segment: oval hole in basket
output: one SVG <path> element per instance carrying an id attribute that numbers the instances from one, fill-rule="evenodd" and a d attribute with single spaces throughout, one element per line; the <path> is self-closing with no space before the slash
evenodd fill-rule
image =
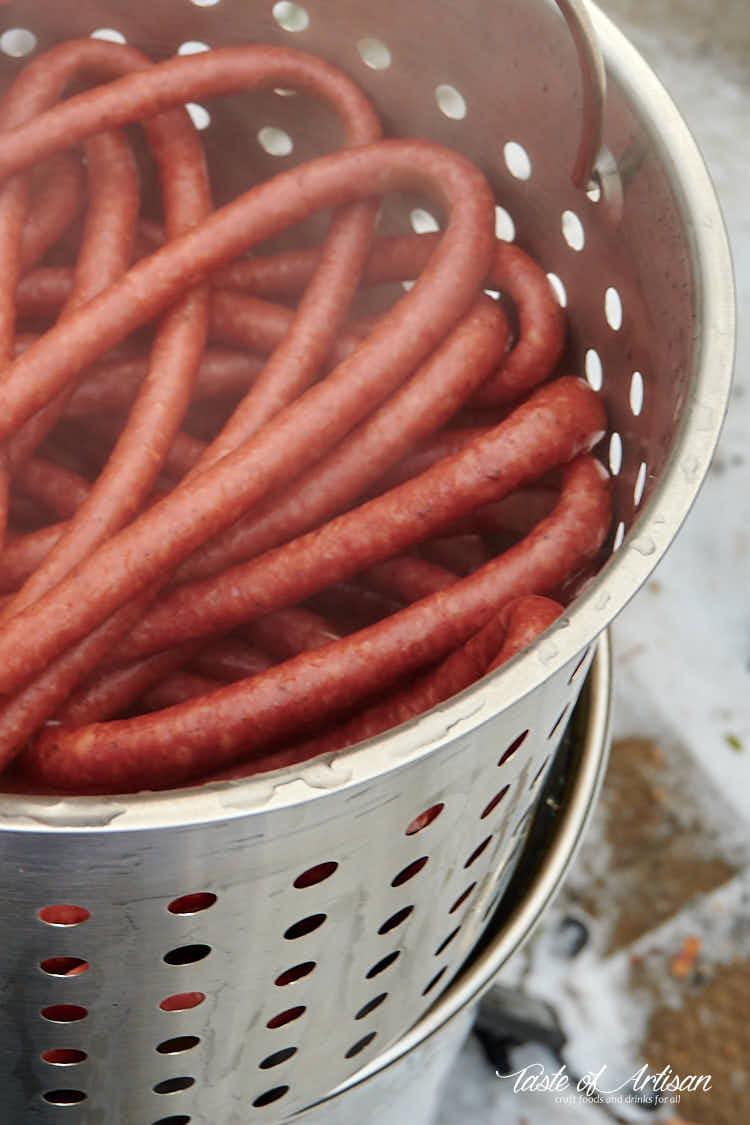
<path id="1" fill-rule="evenodd" d="M 285 0 L 279 0 L 272 8 L 273 15 L 280 27 L 289 32 L 302 32 L 309 26 L 309 15 L 306 9 L 299 4 Z"/>
<path id="2" fill-rule="evenodd" d="M 373 1042 L 376 1037 L 377 1032 L 372 1032 L 356 1042 L 345 1054 L 345 1058 L 349 1059 L 357 1055 Z"/>
<path id="3" fill-rule="evenodd" d="M 467 869 L 478 859 L 488 846 L 493 838 L 491 834 L 478 845 L 478 846 L 471 854 L 464 864 L 464 868 Z"/>
<path id="4" fill-rule="evenodd" d="M 268 1056 L 259 1063 L 259 1069 L 270 1069 L 282 1064 L 297 1053 L 298 1047 L 286 1047 Z"/>
<path id="5" fill-rule="evenodd" d="M 439 970 L 422 991 L 422 995 L 425 996 L 431 992 L 443 977 L 447 970 L 447 966 L 445 966 Z"/>
<path id="6" fill-rule="evenodd" d="M 206 998 L 205 994 L 201 992 L 188 992 L 186 993 L 174 994 L 163 999 L 159 1006 L 162 1011 L 171 1012 L 190 1010 L 198 1006 L 204 1002 Z"/>
<path id="7" fill-rule="evenodd" d="M 192 1118 L 188 1115 L 169 1115 L 171 1116 L 161 1118 L 157 1121 L 152 1124 L 154 1125 L 190 1125 Z"/>
<path id="8" fill-rule="evenodd" d="M 355 1020 L 359 1020 L 364 1018 L 379 1007 L 388 997 L 388 992 L 383 992 L 366 1003 L 355 1015 Z"/>
<path id="9" fill-rule="evenodd" d="M 294 143 L 290 135 L 283 129 L 270 125 L 265 125 L 257 133 L 258 142 L 265 152 L 272 156 L 282 157 L 290 155 L 294 148 Z"/>
<path id="10" fill-rule="evenodd" d="M 399 887 L 417 875 L 425 866 L 429 862 L 429 857 L 424 856 L 409 864 L 396 875 L 391 882 L 391 887 Z"/>
<path id="11" fill-rule="evenodd" d="M 170 913 L 177 915 L 186 915 L 198 913 L 209 908 L 215 904 L 217 900 L 216 894 L 208 892 L 201 892 L 182 896 L 170 902 L 167 908 Z"/>
<path id="12" fill-rule="evenodd" d="M 210 45 L 201 41 L 192 40 L 181 43 L 178 48 L 177 55 L 184 56 L 188 56 L 205 52 L 210 50 Z"/>
<path id="13" fill-rule="evenodd" d="M 623 454 L 623 450 L 622 439 L 619 433 L 616 431 L 611 434 L 610 438 L 608 455 L 610 472 L 613 477 L 619 475 L 622 466 Z"/>
<path id="14" fill-rule="evenodd" d="M 585 245 L 585 233 L 582 222 L 576 213 L 570 210 L 566 210 L 562 213 L 561 222 L 561 228 L 564 239 L 568 246 L 573 250 L 577 252 L 582 251 Z"/>
<path id="15" fill-rule="evenodd" d="M 509 172 L 516 178 L 520 180 L 527 180 L 531 177 L 532 167 L 530 158 L 527 152 L 522 145 L 514 141 L 509 141 L 504 146 L 503 150 L 505 162 Z"/>
<path id="16" fill-rule="evenodd" d="M 454 120 L 461 120 L 466 117 L 467 109 L 466 102 L 462 94 L 452 85 L 444 83 L 437 86 L 435 90 L 435 96 L 438 107 L 443 115 Z"/>
<path id="17" fill-rule="evenodd" d="M 287 1094 L 290 1087 L 287 1085 L 282 1085 L 269 1090 L 257 1097 L 252 1104 L 254 1108 L 261 1108 L 271 1104 L 279 1100 Z"/>
<path id="18" fill-rule="evenodd" d="M 584 366 L 586 378 L 592 389 L 596 391 L 600 391 L 603 384 L 603 368 L 600 356 L 595 349 L 588 349 L 585 355 Z"/>
<path id="19" fill-rule="evenodd" d="M 327 914 L 316 914 L 300 920 L 292 925 L 285 931 L 284 936 L 285 940 L 295 940 L 308 935 L 316 930 L 326 922 Z"/>
<path id="20" fill-rule="evenodd" d="M 405 832 L 407 836 L 416 834 L 427 827 L 440 815 L 444 808 L 444 803 L 441 802 L 434 805 L 416 817 L 410 823 Z"/>
<path id="21" fill-rule="evenodd" d="M 516 232 L 515 224 L 513 218 L 507 210 L 498 204 L 495 208 L 495 231 L 496 237 L 504 241 L 512 242 L 515 238 Z"/>
<path id="22" fill-rule="evenodd" d="M 266 1027 L 271 1030 L 277 1029 L 297 1020 L 303 1016 L 307 1009 L 305 1005 L 298 1005 L 298 1006 L 285 1010 L 273 1017 L 267 1022 Z"/>
<path id="23" fill-rule="evenodd" d="M 26 57 L 34 51 L 37 45 L 37 38 L 31 30 L 23 28 L 11 28 L 0 34 L 0 49 L 6 56 L 18 59 Z"/>
<path id="24" fill-rule="evenodd" d="M 357 49 L 363 62 L 372 69 L 383 70 L 390 67 L 392 60 L 391 52 L 387 45 L 379 39 L 371 37 L 365 37 L 357 41 Z"/>
<path id="25" fill-rule="evenodd" d="M 608 287 L 605 293 L 605 316 L 607 323 L 612 330 L 619 331 L 622 325 L 623 315 L 622 305 L 620 295 L 617 289 L 613 287 Z"/>
<path id="26" fill-rule="evenodd" d="M 200 1044 L 201 1040 L 198 1036 L 187 1035 L 173 1038 L 163 1041 L 157 1045 L 156 1050 L 158 1053 L 167 1055 L 172 1054 L 182 1053 L 193 1049 Z"/>
<path id="27" fill-rule="evenodd" d="M 58 904 L 45 907 L 39 910 L 38 916 L 41 921 L 47 924 L 57 926 L 73 926 L 81 924 L 90 919 L 90 912 L 83 907 L 65 904 Z"/>
<path id="28" fill-rule="evenodd" d="M 91 33 L 91 38 L 102 40 L 119 44 L 125 44 L 127 41 L 125 35 L 118 30 L 109 28 L 100 28 Z"/>
<path id="29" fill-rule="evenodd" d="M 285 971 L 276 978 L 275 984 L 280 987 L 284 987 L 301 979 L 308 975 L 316 968 L 316 962 L 312 961 L 304 962 Z"/>
<path id="30" fill-rule="evenodd" d="M 88 1010 L 81 1005 L 65 1004 L 47 1006 L 41 1010 L 41 1016 L 46 1020 L 57 1023 L 68 1023 L 82 1021 L 88 1016 Z"/>
<path id="31" fill-rule="evenodd" d="M 42 1097 L 47 1103 L 57 1106 L 68 1106 L 82 1103 L 87 1100 L 87 1095 L 84 1091 L 69 1089 L 64 1089 L 45 1092 Z"/>
<path id="32" fill-rule="evenodd" d="M 377 962 L 370 968 L 366 974 L 366 979 L 372 979 L 388 969 L 401 955 L 401 950 L 396 950 L 386 956 Z"/>
<path id="33" fill-rule="evenodd" d="M 537 784 L 543 775 L 546 770 L 550 760 L 549 755 L 544 761 L 537 773 L 530 784 L 529 789 L 533 789 Z"/>
<path id="34" fill-rule="evenodd" d="M 338 868 L 339 864 L 334 861 L 328 861 L 316 865 L 310 868 L 298 876 L 294 881 L 294 887 L 298 889 L 302 889 L 316 885 L 331 877 Z"/>
<path id="35" fill-rule="evenodd" d="M 198 7 L 208 7 L 217 5 L 221 0 L 191 0 L 189 1 Z"/>
<path id="36" fill-rule="evenodd" d="M 195 944 L 176 948 L 164 955 L 163 959 L 166 964 L 177 966 L 181 966 L 194 964 L 206 958 L 212 951 L 210 946 L 203 944 Z"/>
<path id="37" fill-rule="evenodd" d="M 639 467 L 634 486 L 633 496 L 634 506 L 638 508 L 643 498 L 647 476 L 647 463 L 642 461 Z"/>
<path id="38" fill-rule="evenodd" d="M 85 1051 L 69 1048 L 57 1048 L 50 1049 L 42 1053 L 41 1057 L 43 1061 L 51 1065 L 58 1066 L 75 1066 L 87 1060 L 88 1056 Z"/>
<path id="39" fill-rule="evenodd" d="M 529 733 L 529 729 L 526 729 L 517 736 L 504 752 L 498 762 L 498 767 L 504 765 L 517 751 L 522 745 L 526 739 Z"/>
<path id="40" fill-rule="evenodd" d="M 449 913 L 451 914 L 457 911 L 465 902 L 477 886 L 477 882 L 475 881 L 468 886 L 456 900 L 450 908 Z"/>
<path id="41" fill-rule="evenodd" d="M 510 786 L 509 784 L 503 787 L 491 800 L 486 806 L 481 814 L 480 819 L 484 819 L 488 817 L 501 802 L 509 790 Z"/>
<path id="42" fill-rule="evenodd" d="M 445 950 L 453 941 L 460 931 L 461 926 L 458 926 L 442 941 L 436 950 L 434 955 L 437 957 L 441 955 Z"/>
<path id="43" fill-rule="evenodd" d="M 418 234 L 434 232 L 440 230 L 438 220 L 431 213 L 422 208 L 414 208 L 410 213 L 410 223 L 414 232 Z"/>
<path id="44" fill-rule="evenodd" d="M 644 395 L 644 378 L 641 372 L 637 370 L 632 373 L 630 384 L 629 397 L 630 409 L 634 416 L 640 416 L 643 407 Z"/>
<path id="45" fill-rule="evenodd" d="M 379 935 L 384 935 L 397 927 L 411 915 L 414 909 L 414 905 L 409 905 L 399 910 L 384 922 L 377 931 Z"/>
<path id="46" fill-rule="evenodd" d="M 552 289 L 556 299 L 561 308 L 566 308 L 568 301 L 566 288 L 560 277 L 556 274 L 551 272 L 546 275 L 549 283 Z"/>
<path id="47" fill-rule="evenodd" d="M 210 125 L 212 120 L 210 112 L 201 104 L 188 102 L 185 107 L 196 129 L 200 131 L 207 129 Z"/>
<path id="48" fill-rule="evenodd" d="M 568 683 L 572 684 L 580 673 L 585 663 L 590 651 L 588 646 L 578 661 L 569 678 Z"/>
<path id="49" fill-rule="evenodd" d="M 567 715 L 570 707 L 570 703 L 567 703 L 559 715 L 548 735 L 548 739 L 552 738 Z"/>
<path id="50" fill-rule="evenodd" d="M 89 963 L 79 958 L 71 957 L 53 957 L 45 960 L 40 963 L 40 968 L 49 975 L 61 977 L 66 977 L 79 975 L 85 972 L 89 969 Z"/>
<path id="51" fill-rule="evenodd" d="M 153 1086 L 153 1092 L 160 1095 L 167 1095 L 181 1092 L 190 1088 L 195 1084 L 195 1078 L 190 1076 L 181 1076 L 164 1080 L 158 1083 Z"/>

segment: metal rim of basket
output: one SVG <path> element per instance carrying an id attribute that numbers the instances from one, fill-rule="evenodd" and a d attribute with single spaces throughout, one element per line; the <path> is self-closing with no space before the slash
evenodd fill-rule
<path id="1" fill-rule="evenodd" d="M 599 639 L 585 689 L 585 728 L 579 750 L 570 773 L 571 779 L 560 809 L 551 824 L 545 849 L 536 849 L 531 864 L 531 879 L 525 884 L 524 893 L 498 925 L 497 931 L 477 956 L 472 957 L 430 1010 L 401 1038 L 385 1052 L 344 1082 L 316 1105 L 326 1105 L 355 1087 L 370 1081 L 435 1035 L 469 1005 L 478 1001 L 491 986 L 500 969 L 531 935 L 551 901 L 561 887 L 565 875 L 574 859 L 596 806 L 605 775 L 609 756 L 612 697 L 612 651 L 609 633 Z"/>
<path id="2" fill-rule="evenodd" d="M 63 800 L 74 809 L 76 830 L 124 831 L 216 822 L 250 814 L 256 807 L 266 813 L 340 792 L 405 767 L 525 697 L 591 645 L 649 577 L 674 538 L 694 502 L 710 464 L 728 403 L 734 361 L 735 311 L 732 261 L 720 207 L 700 152 L 672 100 L 643 58 L 605 15 L 588 0 L 558 0 L 569 25 L 585 10 L 608 71 L 617 81 L 648 130 L 669 178 L 684 223 L 694 275 L 699 323 L 689 396 L 662 476 L 626 538 L 574 605 L 545 635 L 503 667 L 438 708 L 372 740 L 314 762 L 243 780 L 113 798 L 70 797 Z M 44 810 L 54 804 L 60 813 L 60 799 L 15 796 L 0 800 L 0 827 L 12 831 L 45 830 Z M 599 97 L 597 51 L 582 24 L 575 37 L 584 76 L 585 102 L 595 107 Z M 595 113 L 586 118 L 576 168 L 584 183 L 599 138 Z M 238 797 L 230 810 L 220 798 L 230 789 Z M 114 814 L 103 827 L 102 812 L 109 808 Z M 62 819 L 58 814 L 50 831 L 60 832 Z M 328 773 L 325 785 L 320 784 L 321 770 Z"/>

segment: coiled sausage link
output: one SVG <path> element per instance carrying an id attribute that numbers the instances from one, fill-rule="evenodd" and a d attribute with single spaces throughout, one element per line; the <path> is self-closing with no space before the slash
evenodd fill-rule
<path id="1" fill-rule="evenodd" d="M 126 792 L 142 788 L 162 788 L 179 785 L 257 753 L 275 741 L 318 726 L 331 716 L 444 656 L 470 638 L 511 598 L 558 587 L 564 575 L 596 555 L 606 536 L 612 512 L 607 474 L 589 455 L 580 455 L 565 469 L 562 494 L 555 512 L 518 545 L 471 576 L 361 632 L 287 662 L 256 677 L 154 715 L 69 730 L 60 727 L 47 729 L 23 758 L 26 771 L 37 782 L 85 792 Z"/>
<path id="2" fill-rule="evenodd" d="M 583 380 L 568 376 L 540 389 L 500 425 L 477 438 L 466 449 L 397 488 L 272 551 L 201 582 L 185 584 L 162 598 L 118 648 L 117 660 L 132 660 L 185 640 L 220 632 L 282 607 L 295 604 L 322 589 L 436 534 L 467 511 L 504 495 L 591 447 L 601 437 L 605 423 L 600 399 Z"/>
<path id="3" fill-rule="evenodd" d="M 21 355 L 0 393 L 8 429 L 29 410 L 76 369 L 93 362 L 187 287 L 247 245 L 324 206 L 337 205 L 357 197 L 416 187 L 436 197 L 451 217 L 429 265 L 415 286 L 349 358 L 223 461 L 181 485 L 102 546 L 54 589 L 8 623 L 0 640 L 0 692 L 15 691 L 122 605 L 161 579 L 206 540 L 222 531 L 286 477 L 298 474 L 326 446 L 349 430 L 406 377 L 472 304 L 492 251 L 494 202 L 481 172 L 452 152 L 424 142 L 386 141 L 314 160 L 290 173 L 282 173 L 215 213 L 195 232 L 185 235 L 131 269 L 123 279 Z M 37 378 L 36 388 L 28 389 L 31 371 Z M 83 585 L 88 593 L 84 601 L 75 593 Z M 67 346 L 61 356 L 59 332 Z"/>
<path id="4" fill-rule="evenodd" d="M 255 757 L 205 778 L 212 781 L 240 778 L 305 762 L 324 754 L 330 754 L 387 731 L 420 715 L 464 690 L 491 670 L 499 667 L 539 637 L 564 611 L 563 606 L 549 598 L 530 595 L 516 599 L 493 616 L 486 625 L 460 647 L 451 653 L 435 668 L 423 674 L 410 685 L 365 708 L 350 719 L 311 739 L 307 739 L 284 749 Z"/>

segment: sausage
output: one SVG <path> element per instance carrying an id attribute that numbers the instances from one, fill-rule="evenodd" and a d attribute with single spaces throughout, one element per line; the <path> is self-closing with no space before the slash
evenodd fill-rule
<path id="1" fill-rule="evenodd" d="M 215 213 L 203 225 L 132 268 L 125 277 L 21 355 L 0 391 L 0 427 L 9 430 L 74 371 L 94 361 L 155 313 L 191 281 L 196 281 L 243 247 L 323 205 L 336 205 L 361 195 L 419 186 L 444 204 L 451 219 L 429 265 L 415 286 L 348 359 L 220 463 L 186 482 L 105 543 L 66 580 L 8 622 L 0 642 L 0 692 L 14 691 L 125 603 L 223 529 L 285 477 L 301 471 L 317 454 L 321 437 L 332 443 L 370 410 L 419 363 L 471 304 L 493 248 L 492 196 L 480 172 L 457 155 L 425 142 L 386 141 L 314 160 L 290 173 L 281 173 Z M 69 595 L 82 584 L 92 594 L 85 601 Z M 59 351 L 60 336 L 67 347 Z"/>
<path id="2" fill-rule="evenodd" d="M 0 263 L 7 265 L 0 291 L 0 508 L 7 507 L 7 479 L 14 472 L 13 505 L 45 501 L 57 523 L 13 540 L 0 566 L 0 621 L 0 769 L 17 758 L 32 787 L 73 792 L 114 792 L 187 783 L 220 771 L 269 769 L 282 756 L 345 746 L 446 698 L 529 643 L 562 609 L 541 596 L 573 588 L 597 563 L 612 512 L 607 473 L 587 454 L 606 428 L 601 402 L 582 380 L 566 377 L 538 390 L 557 364 L 564 342 L 563 318 L 543 271 L 520 250 L 494 238 L 494 201 L 482 174 L 460 156 L 426 142 L 380 140 L 380 126 L 367 100 L 343 74 L 310 55 L 278 48 L 233 48 L 155 65 L 130 48 L 86 40 L 56 47 L 27 67 L 0 104 Z M 282 173 L 214 212 L 198 136 L 184 113 L 184 101 L 286 83 L 327 101 L 341 123 L 345 149 Z M 83 203 L 68 146 L 82 144 L 90 155 L 87 217 L 74 271 L 43 268 L 18 281 L 44 240 L 61 236 L 64 213 L 44 191 L 51 166 L 71 173 L 68 210 Z M 105 148 L 133 163 L 120 128 L 139 122 L 144 126 L 160 172 L 166 225 L 137 219 L 138 195 L 106 167 Z M 380 199 L 391 191 L 418 191 L 446 215 L 441 234 L 372 241 Z M 333 215 L 323 247 L 251 261 L 237 257 L 321 210 Z M 416 279 L 413 288 L 383 315 L 354 318 L 351 304 L 359 283 Z M 234 356 L 232 369 L 203 362 L 208 339 L 267 352 L 266 362 Z M 353 618 L 315 616 L 322 604 L 351 595 Z M 31 456 L 51 425 L 57 428 L 43 450 L 95 483 Z M 115 79 L 60 102 L 70 78 Z M 269 304 L 273 285 L 292 284 L 297 310 Z M 34 333 L 56 319 L 42 336 L 13 338 L 19 313 Z M 116 197 L 113 213 L 101 211 L 107 171 Z M 398 553 L 412 549 L 450 562 L 450 569 Z M 500 557 L 487 561 L 484 532 L 493 550 L 522 534 Z M 156 332 L 146 370 L 141 349 L 155 319 Z M 59 452 L 71 438 L 87 455 L 71 459 Z M 503 288 L 499 303 L 480 294 L 484 285 Z M 91 437 L 82 421 L 94 409 L 98 432 Z M 515 302 L 516 339 L 504 317 Z"/>
<path id="3" fill-rule="evenodd" d="M 519 246 L 498 239 L 493 260 L 485 280 L 486 284 L 507 294 L 515 305 L 519 324 L 518 339 L 497 371 L 475 395 L 475 401 L 485 404 L 503 403 L 516 400 L 550 375 L 562 354 L 565 336 L 563 313 L 544 272 Z M 283 300 L 297 293 L 314 265 L 316 251 L 304 250 L 238 261 L 218 272 L 215 283 Z M 382 239 L 376 243 L 362 279 L 371 284 L 412 279 L 419 275 L 429 259 L 439 235 L 424 234 Z"/>
<path id="4" fill-rule="evenodd" d="M 64 520 L 72 516 L 81 506 L 89 494 L 90 490 L 89 482 L 80 475 L 42 458 L 33 458 L 24 465 L 20 471 L 15 474 L 15 482 L 25 494 L 40 503 L 57 518 Z M 0 569 L 4 558 L 0 556 Z"/>
<path id="5" fill-rule="evenodd" d="M 214 781 L 240 778 L 308 761 L 323 754 L 329 754 L 376 736 L 420 715 L 457 694 L 477 681 L 489 671 L 499 667 L 519 651 L 530 644 L 564 612 L 563 606 L 549 598 L 529 596 L 517 599 L 493 616 L 485 626 L 460 647 L 450 654 L 435 668 L 422 675 L 411 684 L 390 694 L 384 699 L 363 709 L 350 719 L 317 736 L 278 751 L 252 758 L 228 769 L 210 775 L 206 780 Z"/>
<path id="6" fill-rule="evenodd" d="M 504 349 L 507 338 L 507 325 L 501 313 L 488 298 L 481 297 L 471 311 L 405 384 L 355 429 L 302 479 L 296 479 L 283 492 L 272 495 L 248 517 L 235 523 L 224 535 L 193 554 L 178 573 L 179 582 L 208 576 L 241 560 L 251 558 L 310 529 L 342 509 L 359 496 L 381 472 L 423 436 L 444 424 L 493 368 Z"/>
<path id="7" fill-rule="evenodd" d="M 29 206 L 29 212 L 21 234 L 20 261 L 21 271 L 25 274 L 40 261 L 68 228 L 81 211 L 85 197 L 85 181 L 80 158 L 70 153 L 61 153 L 54 156 L 42 170 L 42 182 L 37 191 L 33 191 Z"/>
<path id="8" fill-rule="evenodd" d="M 258 676 L 154 715 L 69 730 L 62 727 L 47 728 L 24 756 L 25 770 L 37 781 L 65 790 L 118 792 L 175 786 L 258 753 L 276 740 L 316 727 L 342 709 L 442 658 L 480 629 L 509 600 L 526 592 L 552 589 L 585 558 L 595 557 L 605 539 L 612 514 L 608 476 L 600 464 L 584 453 L 571 462 L 565 471 L 561 497 L 555 512 L 518 545 L 474 574 L 443 591 L 413 604 L 386 620 L 314 652 L 303 654 Z"/>
<path id="9" fill-rule="evenodd" d="M 463 452 L 436 465 L 418 477 L 381 496 L 276 549 L 200 582 L 187 583 L 163 598 L 118 647 L 118 660 L 132 660 L 182 641 L 219 632 L 301 600 L 326 587 L 438 533 L 465 512 L 492 499 L 498 499 L 599 441 L 605 424 L 601 401 L 582 379 L 567 376 L 539 390 L 500 425 L 477 438 Z"/>

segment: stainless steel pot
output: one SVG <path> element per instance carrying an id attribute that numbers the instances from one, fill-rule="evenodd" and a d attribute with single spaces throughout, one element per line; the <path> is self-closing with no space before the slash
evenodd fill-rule
<path id="1" fill-rule="evenodd" d="M 341 754 L 249 781 L 123 799 L 0 799 L 0 883 L 5 906 L 0 963 L 7 1017 L 0 1038 L 5 1097 L 13 1120 L 28 1122 L 205 1121 L 267 1121 L 320 1099 L 394 1042 L 426 1011 L 480 937 L 488 906 L 508 876 L 601 632 L 649 575 L 679 528 L 708 468 L 730 389 L 734 333 L 731 265 L 719 209 L 702 161 L 678 113 L 645 63 L 596 7 L 562 4 L 575 29 L 577 49 L 557 8 L 544 0 L 382 2 L 310 0 L 305 5 L 239 0 L 56 0 L 11 0 L 0 8 L 2 71 L 13 73 L 29 53 L 76 34 L 125 38 L 155 55 L 247 40 L 289 43 L 318 52 L 347 69 L 368 90 L 393 133 L 420 135 L 458 147 L 482 166 L 497 191 L 499 232 L 516 237 L 548 270 L 570 317 L 568 363 L 602 393 L 611 423 L 601 454 L 613 473 L 617 525 L 603 570 L 552 630 L 509 665 L 419 720 Z M 223 192 L 237 186 L 236 128 L 244 122 L 259 177 L 326 148 L 333 137 L 325 112 L 271 91 L 213 106 L 202 117 L 211 154 L 223 157 Z M 255 141 L 262 125 L 285 131 L 293 153 L 275 156 Z M 399 200 L 385 222 L 415 221 L 416 200 Z"/>

